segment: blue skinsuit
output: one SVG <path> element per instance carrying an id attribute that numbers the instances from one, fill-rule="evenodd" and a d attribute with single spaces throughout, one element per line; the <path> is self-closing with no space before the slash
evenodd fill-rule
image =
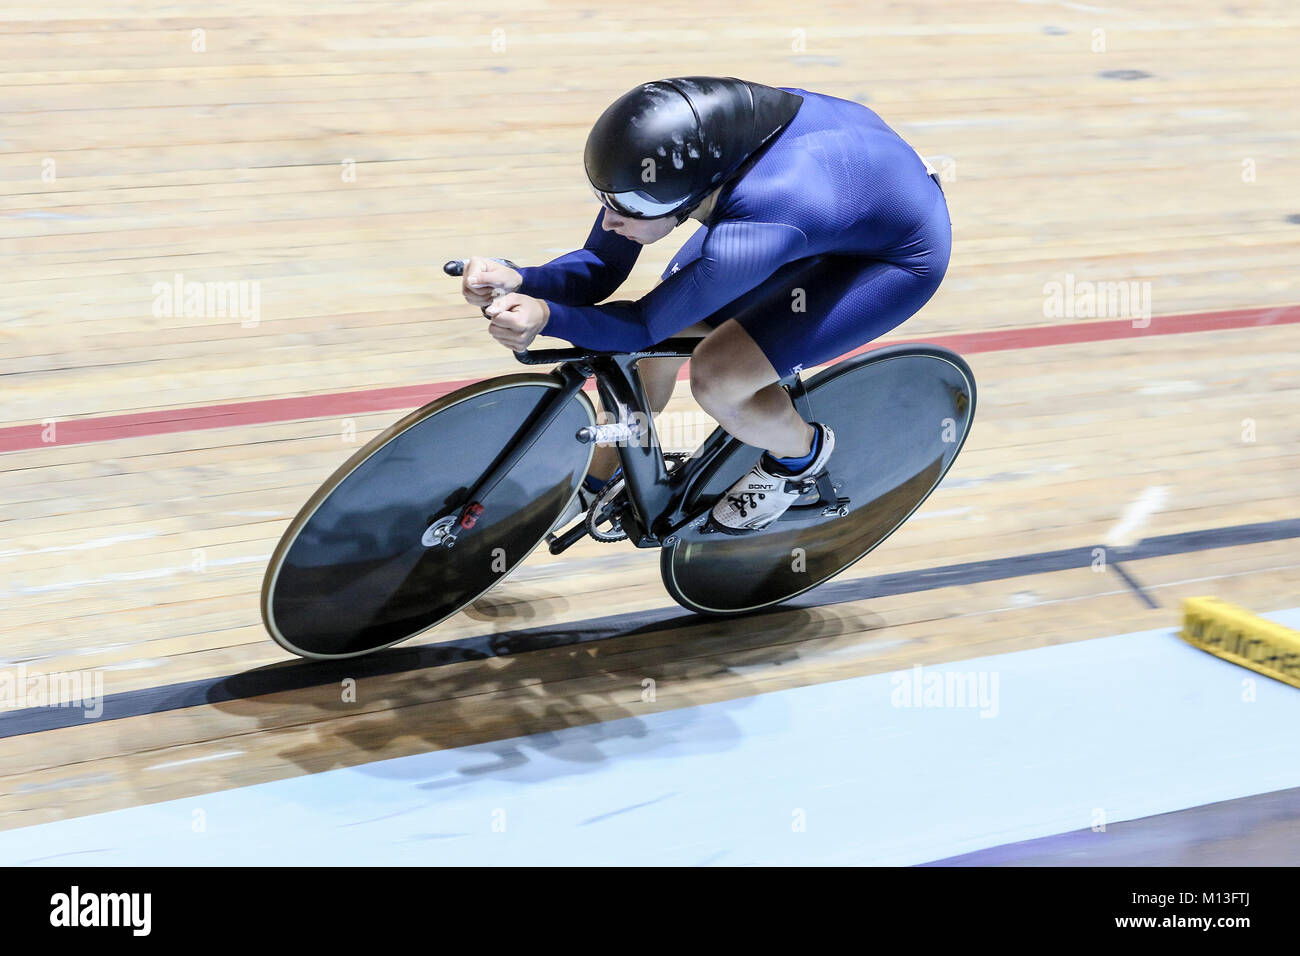
<path id="1" fill-rule="evenodd" d="M 858 103 L 792 88 L 804 100 L 793 120 L 742 175 L 725 187 L 709 220 L 690 237 L 665 270 L 661 284 L 639 300 L 592 304 L 612 294 L 629 274 L 642 246 L 603 228 L 599 216 L 584 247 L 541 266 L 522 269 L 521 293 L 547 300 L 552 313 L 543 333 L 594 350 L 629 351 L 650 346 L 702 320 L 714 327 L 734 317 L 756 341 L 780 375 L 827 362 L 887 332 L 917 312 L 937 290 L 947 268 L 951 244 L 950 219 L 941 189 L 916 153 L 872 111 Z"/>

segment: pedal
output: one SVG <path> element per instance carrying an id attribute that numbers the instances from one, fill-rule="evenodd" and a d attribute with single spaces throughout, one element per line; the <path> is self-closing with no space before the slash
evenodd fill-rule
<path id="1" fill-rule="evenodd" d="M 818 478 L 810 477 L 798 479 L 787 479 L 784 486 L 784 491 L 789 492 L 796 492 L 802 495 L 807 494 L 818 488 Z"/>
<path id="2" fill-rule="evenodd" d="M 821 499 L 826 501 L 837 500 L 836 495 L 841 486 L 833 482 L 827 470 L 817 477 L 817 486 Z M 847 503 L 848 499 L 839 499 Z"/>
<path id="3" fill-rule="evenodd" d="M 588 534 L 585 518 L 559 536 L 549 533 L 545 536 L 549 552 L 553 555 L 559 555 Z"/>
<path id="4" fill-rule="evenodd" d="M 849 512 L 850 499 L 846 497 L 839 497 L 835 502 L 824 507 L 821 513 L 822 517 L 846 517 Z"/>

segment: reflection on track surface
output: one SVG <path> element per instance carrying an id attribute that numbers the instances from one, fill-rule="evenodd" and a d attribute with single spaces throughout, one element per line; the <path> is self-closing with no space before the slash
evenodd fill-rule
<path id="1" fill-rule="evenodd" d="M 1287 686 L 1264 680 L 1249 708 L 1240 703 L 1241 670 L 1184 644 L 1171 631 L 1152 631 L 841 681 L 391 760 L 144 807 L 0 833 L 0 859 L 9 864 L 66 862 L 68 853 L 87 863 L 327 863 L 345 857 L 364 863 L 618 863 L 637 864 L 850 863 L 918 864 L 970 852 L 1300 785 L 1300 742 L 1291 731 L 1300 716 L 1300 698 Z M 973 690 L 967 698 L 928 699 L 929 676 L 956 677 Z M 1143 840 L 1149 826 L 1108 828 L 1116 843 Z M 208 831 L 191 836 L 187 824 L 195 805 L 205 809 Z M 1300 622 L 1299 609 L 1272 617 L 1291 627 Z"/>

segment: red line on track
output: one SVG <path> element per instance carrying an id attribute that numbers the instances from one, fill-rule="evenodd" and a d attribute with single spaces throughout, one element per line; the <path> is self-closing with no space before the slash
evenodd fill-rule
<path id="1" fill-rule="evenodd" d="M 44 425 L 36 424 L 0 428 L 0 452 L 199 430 L 415 408 L 478 380 L 447 382 L 152 411 L 57 421 L 54 442 L 43 441 Z M 1146 327 L 1136 327 L 1131 319 L 1071 323 L 871 342 L 849 354 L 856 354 L 888 345 L 922 342 L 944 346 L 960 354 L 1026 349 L 1130 338 L 1300 323 L 1300 306 L 1281 306 L 1154 317 Z"/>

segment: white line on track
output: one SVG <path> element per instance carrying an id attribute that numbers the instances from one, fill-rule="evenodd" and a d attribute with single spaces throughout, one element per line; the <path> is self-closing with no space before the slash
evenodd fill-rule
<path id="1" fill-rule="evenodd" d="M 1103 543 L 1109 547 L 1126 547 L 1137 543 L 1139 539 L 1137 533 L 1147 522 L 1149 518 L 1163 507 L 1168 497 L 1167 487 L 1161 486 L 1150 486 L 1127 508 L 1122 518 L 1107 534 Z"/>
<path id="2" fill-rule="evenodd" d="M 159 532 L 149 531 L 90 540 L 73 544 L 33 549 L 12 549 L 0 551 L 0 558 L 23 557 L 40 554 L 73 551 L 89 550 L 109 547 L 120 543 L 146 539 L 158 536 Z"/>
<path id="3" fill-rule="evenodd" d="M 1054 5 L 1089 13 L 1099 13 L 1120 14 L 1124 12 L 1111 8 L 1096 7 L 1066 0 L 1020 0 L 1021 4 L 1044 5 Z"/>
<path id="4" fill-rule="evenodd" d="M 145 770 L 155 770 L 164 769 L 204 762 L 235 757 L 243 755 L 244 751 L 236 750 L 176 761 L 172 761 L 148 766 Z"/>
<path id="5" fill-rule="evenodd" d="M 12 588 L 16 593 L 33 594 L 76 589 L 92 586 L 127 581 L 135 581 L 161 578 L 182 573 L 201 575 L 203 571 L 196 571 L 192 565 L 162 568 L 108 574 L 95 578 L 33 586 L 19 586 Z M 268 554 L 227 558 L 211 559 L 204 562 L 204 571 L 214 568 L 266 562 L 272 556 Z"/>

